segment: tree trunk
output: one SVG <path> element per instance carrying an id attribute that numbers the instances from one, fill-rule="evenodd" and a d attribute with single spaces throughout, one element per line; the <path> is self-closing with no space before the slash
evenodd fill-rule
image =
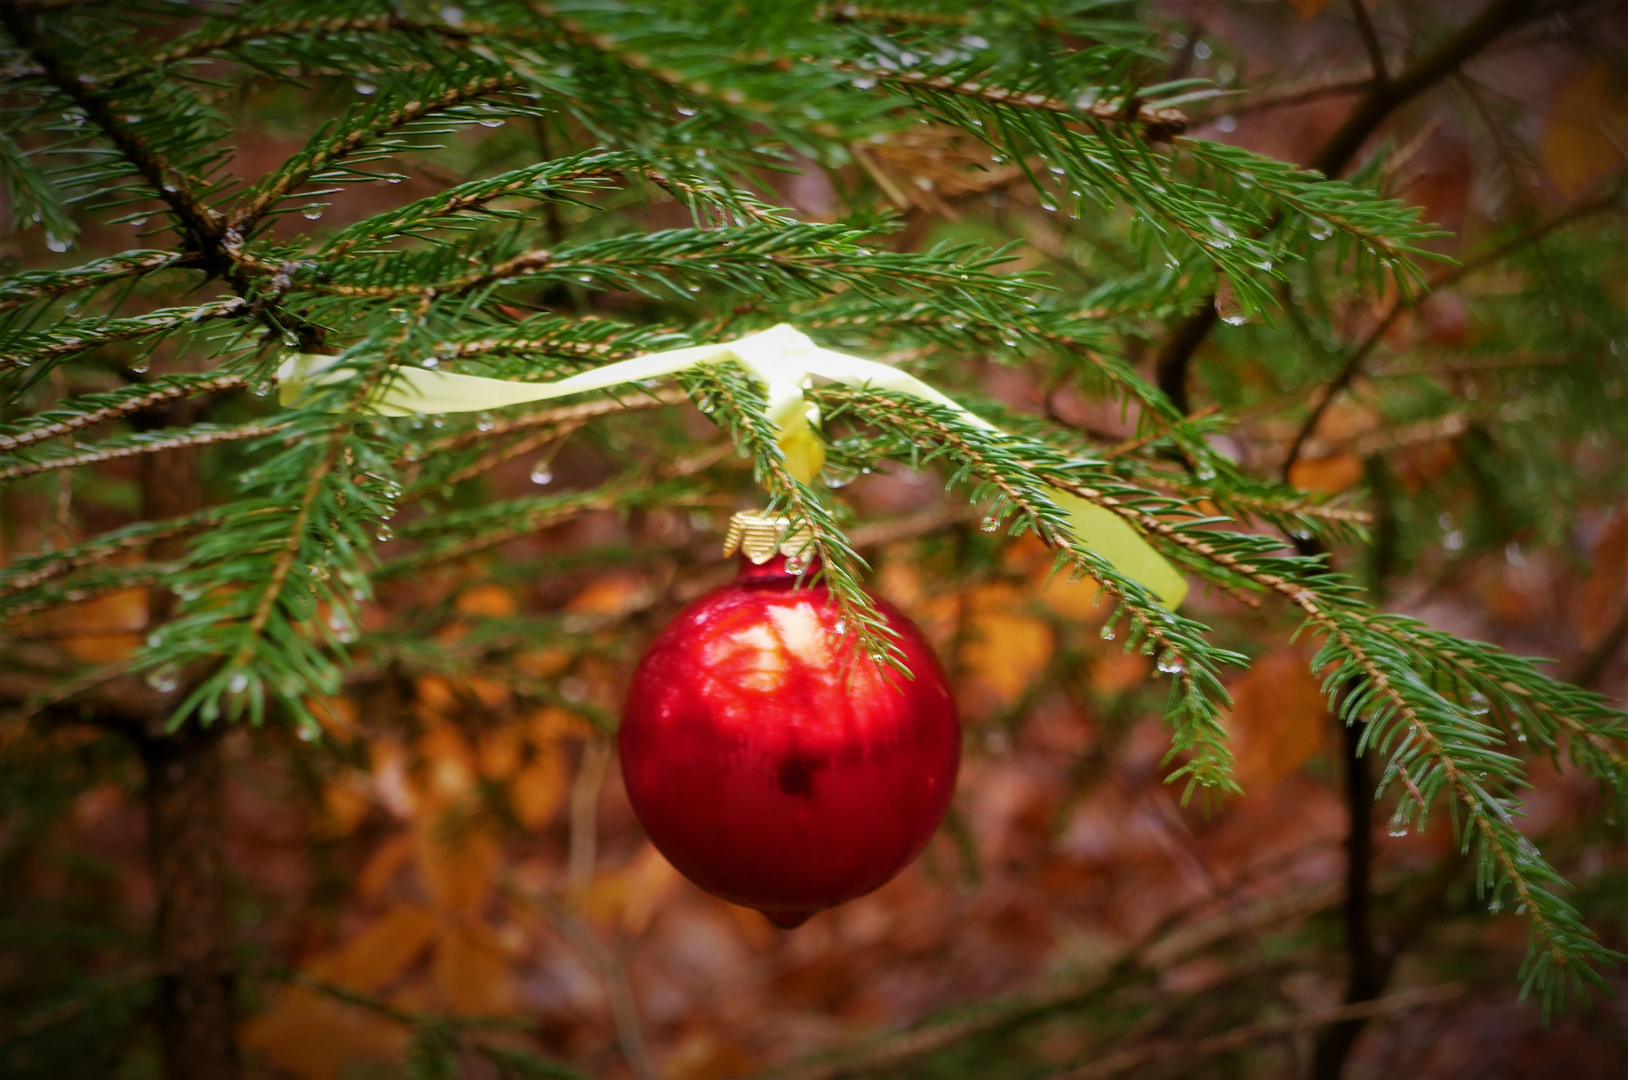
<path id="1" fill-rule="evenodd" d="M 141 741 L 141 751 L 147 774 L 148 849 L 157 896 L 154 947 L 160 973 L 156 1018 L 168 1080 L 235 1080 L 241 1074 L 236 1043 L 236 1012 L 228 910 L 229 880 L 224 848 L 221 728 L 200 729 L 190 723 L 177 733 Z"/>
<path id="2" fill-rule="evenodd" d="M 156 1015 L 167 1080 L 236 1080 L 241 1072 L 236 1037 L 235 981 L 229 915 L 230 879 L 224 845 L 223 724 L 204 728 L 192 720 L 173 733 L 164 733 L 161 715 L 138 740 L 147 775 L 148 848 L 157 897 L 153 952 L 161 973 Z M 144 456 L 140 477 L 145 519 L 164 520 L 196 512 L 203 504 L 196 449 L 188 448 Z M 200 404 L 183 400 L 139 416 L 137 427 L 183 426 L 196 420 Z M 148 626 L 156 627 L 172 618 L 175 597 L 161 584 L 148 591 Z M 147 557 L 156 562 L 181 558 L 189 539 L 179 534 L 150 544 Z M 164 712 L 187 690 L 172 694 Z"/>

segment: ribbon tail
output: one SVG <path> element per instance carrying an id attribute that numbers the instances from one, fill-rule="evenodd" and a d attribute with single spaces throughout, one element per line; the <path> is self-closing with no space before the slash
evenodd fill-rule
<path id="1" fill-rule="evenodd" d="M 1111 511 L 1063 491 L 1047 487 L 1046 494 L 1067 514 L 1069 530 L 1081 545 L 1103 557 L 1117 569 L 1148 589 L 1170 610 L 1178 608 L 1189 590 L 1185 578 L 1173 565 L 1161 556 L 1133 526 Z M 849 385 L 867 385 L 911 396 L 951 409 L 974 426 L 993 432 L 1001 430 L 915 377 L 879 362 L 849 356 L 819 348 L 805 358 L 810 373 Z"/>
<path id="2" fill-rule="evenodd" d="M 1189 588 L 1185 576 L 1155 550 L 1140 533 L 1120 516 L 1070 493 L 1048 487 L 1047 494 L 1068 516 L 1068 529 L 1083 546 L 1102 557 L 1122 573 L 1147 588 L 1170 610 L 1176 610 L 1186 597 Z"/>
<path id="3" fill-rule="evenodd" d="M 659 352 L 608 365 L 548 383 L 529 383 L 405 367 L 392 371 L 389 383 L 368 403 L 371 410 L 380 415 L 400 416 L 481 411 L 556 398 L 670 374 L 728 355 L 728 346 L 710 345 Z M 349 373 L 331 373 L 332 358 L 298 354 L 279 368 L 279 399 L 285 406 L 295 404 L 309 387 L 352 377 Z"/>

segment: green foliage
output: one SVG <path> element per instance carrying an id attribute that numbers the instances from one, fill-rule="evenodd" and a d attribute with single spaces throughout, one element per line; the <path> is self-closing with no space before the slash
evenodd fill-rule
<path id="1" fill-rule="evenodd" d="M 315 735 L 314 703 L 338 691 L 373 580 L 464 556 L 594 509 L 699 503 L 710 481 L 661 469 L 679 436 L 657 423 L 636 432 L 617 478 L 592 491 L 463 507 L 485 451 L 480 418 L 454 419 L 426 444 L 422 424 L 369 417 L 365 398 L 403 366 L 443 366 L 527 380 L 790 320 L 838 349 L 901 353 L 953 391 L 977 390 L 965 356 L 975 350 L 1141 408 L 1142 438 L 1123 450 L 968 399 L 1013 433 L 1000 439 L 937 407 L 866 390 L 820 390 L 829 422 L 855 422 L 832 459 L 853 466 L 935 467 L 1014 534 L 1032 532 L 1058 551 L 1058 569 L 1098 580 L 1118 605 L 1108 623 L 1170 678 L 1171 779 L 1216 792 L 1231 788 L 1221 669 L 1248 661 L 1071 538 L 1048 486 L 1112 509 L 1186 570 L 1220 589 L 1283 599 L 1323 641 L 1314 664 L 1343 716 L 1384 756 L 1405 827 L 1442 800 L 1475 856 L 1488 901 L 1518 905 L 1533 932 L 1526 984 L 1553 1002 L 1613 961 L 1560 895 L 1564 883 L 1514 826 L 1523 771 L 1507 737 L 1575 761 L 1623 799 L 1625 720 L 1599 697 L 1546 678 L 1531 663 L 1369 608 L 1348 580 L 1246 523 L 1344 544 L 1362 536 L 1358 514 L 1248 472 L 1217 450 L 1229 420 L 1180 414 L 1127 357 L 1156 317 L 1187 310 L 1213 280 L 1230 282 L 1229 324 L 1304 292 L 1296 330 L 1321 347 L 1274 350 L 1265 365 L 1293 386 L 1324 382 L 1345 352 L 1326 315 L 1354 295 L 1418 294 L 1435 229 L 1372 185 L 1338 181 L 1185 134 L 1179 110 L 1208 93 L 1192 80 L 1160 82 L 1156 42 L 1126 8 L 1091 3 L 927 5 L 877 20 L 815 17 L 811 4 L 465 0 L 455 12 L 428 3 L 267 2 L 4 8 L 7 107 L 0 115 L 0 167 L 16 221 L 38 221 L 62 246 L 78 220 L 144 220 L 154 246 L 0 281 L 0 483 L 175 445 L 205 447 L 238 436 L 247 460 L 217 504 L 184 519 L 150 521 L 17 561 L 0 573 L 0 610 L 15 615 L 161 580 L 178 602 L 128 665 L 176 699 L 172 721 L 289 723 Z M 937 123 L 1022 169 L 1040 201 L 1121 258 L 1083 260 L 1081 296 L 1002 267 L 1010 253 L 970 240 L 905 253 L 884 248 L 887 219 L 812 222 L 765 200 L 763 181 L 807 158 L 842 167 L 872 135 L 881 140 Z M 831 495 L 790 475 L 756 386 L 721 366 L 684 376 L 679 386 L 750 459 L 771 506 L 810 531 L 812 554 L 865 654 L 890 652 Z M 225 171 L 241 102 L 274 87 L 323 119 L 302 149 L 265 175 L 238 182 Z M 288 216 L 316 219 L 336 191 L 446 170 L 485 129 L 525 145 L 463 170 L 474 175 L 324 235 Z M 1606 366 L 1568 364 L 1529 401 L 1621 439 L 1621 358 Z M 286 349 L 332 353 L 353 376 L 285 408 L 228 394 L 266 384 Z M 1589 307 L 1581 350 L 1619 347 L 1623 321 L 1584 258 L 1551 259 L 1554 291 Z M 216 396 L 210 420 L 73 445 L 71 433 L 170 400 Z M 1551 301 L 1534 293 L 1487 315 L 1519 349 L 1553 340 Z M 1395 371 L 1388 410 L 1426 420 L 1447 410 L 1424 382 Z M 450 1035 L 424 1028 L 412 1054 L 412 1075 L 450 1076 Z M 176 559 L 104 566 L 113 556 L 177 534 L 191 537 Z M 1531 434 L 1519 413 L 1488 415 L 1509 466 Z M 672 199 L 692 223 L 653 231 L 631 225 L 635 210 Z M 1527 507 L 1555 474 L 1531 466 L 1508 496 Z M 515 1057 L 493 1060 L 512 1075 L 567 1075 Z M 185 358 L 186 373 L 147 378 L 150 357 Z M 64 372 L 79 391 L 59 401 L 47 389 Z M 613 293 L 621 320 L 586 313 Z"/>

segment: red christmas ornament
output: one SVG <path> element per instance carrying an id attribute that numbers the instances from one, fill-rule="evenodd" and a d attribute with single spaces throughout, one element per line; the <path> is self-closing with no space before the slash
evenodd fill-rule
<path id="1" fill-rule="evenodd" d="M 958 769 L 961 739 L 957 711 L 943 670 L 920 631 L 895 607 L 878 598 L 876 607 L 894 630 L 912 679 L 852 655 L 852 637 L 839 631 L 837 609 L 823 587 L 796 588 L 795 566 L 778 547 L 795 553 L 798 542 L 778 543 L 785 523 L 752 515 L 737 515 L 726 554 L 745 538 L 738 578 L 691 603 L 658 635 L 634 674 L 619 733 L 623 774 L 632 806 L 655 845 L 672 864 L 702 888 L 731 902 L 760 909 L 780 927 L 795 928 L 816 912 L 871 892 L 893 877 L 924 848 L 948 807 Z"/>

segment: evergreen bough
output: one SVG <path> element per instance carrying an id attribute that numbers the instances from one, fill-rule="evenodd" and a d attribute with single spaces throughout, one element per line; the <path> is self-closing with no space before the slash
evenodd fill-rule
<path id="1" fill-rule="evenodd" d="M 1183 414 L 1122 355 L 1150 319 L 1183 313 L 1216 289 L 1227 322 L 1270 318 L 1291 283 L 1314 321 L 1331 291 L 1394 289 L 1402 304 L 1429 288 L 1430 227 L 1363 177 L 1346 182 L 1186 135 L 1184 109 L 1216 93 L 1201 79 L 1158 84 L 1155 41 L 1124 9 L 1091 3 L 902 5 L 885 10 L 786 3 L 632 0 L 171 3 L 14 3 L 0 7 L 5 73 L 0 159 L 15 224 L 42 229 L 52 251 L 71 252 L 80 221 L 140 222 L 153 247 L 0 280 L 0 484 L 179 447 L 234 455 L 231 498 L 17 559 L 0 572 L 0 616 L 13 617 L 143 584 L 171 590 L 174 605 L 128 662 L 72 672 L 27 705 L 34 713 L 133 672 L 166 695 L 165 730 L 273 721 L 318 733 L 313 707 L 337 691 L 357 650 L 414 648 L 388 631 L 364 636 L 356 613 L 378 579 L 470 554 L 594 509 L 700 503 L 710 460 L 671 468 L 673 430 L 656 425 L 619 453 L 626 470 L 598 490 L 469 506 L 462 486 L 516 451 L 609 414 L 693 400 L 750 456 L 771 505 L 811 531 L 827 583 L 870 646 L 886 651 L 831 497 L 788 473 L 755 385 L 727 366 L 580 404 L 427 424 L 370 417 L 366 396 L 408 365 L 541 381 L 647 351 L 732 337 L 785 320 L 851 353 L 908 355 L 922 373 L 1012 434 L 995 436 L 948 409 L 870 389 L 818 388 L 834 469 L 933 465 L 988 512 L 984 528 L 1034 533 L 1057 552 L 1057 571 L 1101 584 L 1126 648 L 1153 654 L 1170 687 L 1171 777 L 1191 792 L 1235 790 L 1220 714 L 1228 699 L 1221 673 L 1249 662 L 1070 537 L 1049 486 L 1120 514 L 1189 574 L 1236 595 L 1288 604 L 1322 645 L 1312 664 L 1340 715 L 1382 759 L 1398 830 L 1444 807 L 1475 862 L 1484 899 L 1522 912 L 1532 935 L 1523 984 L 1551 1007 L 1614 961 L 1563 897 L 1565 883 L 1516 827 L 1525 752 L 1569 756 L 1625 804 L 1624 717 L 1598 696 L 1549 678 L 1532 662 L 1376 609 L 1320 554 L 1287 554 L 1278 532 L 1335 546 L 1364 536 L 1364 515 L 1246 472 L 1214 449 L 1225 417 Z M 1022 170 L 1044 208 L 1081 219 L 1129 220 L 1130 266 L 1083 297 L 1000 267 L 1007 254 L 970 244 L 888 251 L 886 214 L 821 224 L 766 201 L 764 178 L 798 168 L 799 155 L 831 167 L 922 123 L 953 130 Z M 469 128 L 527 129 L 546 159 L 474 177 L 322 236 L 298 227 L 347 184 L 392 184 Z M 1140 405 L 1142 437 L 1118 449 L 980 399 L 961 359 L 977 351 Z M 265 176 L 240 179 L 225 170 L 245 98 L 278 94 L 327 115 L 301 150 Z M 280 409 L 270 394 L 275 366 L 292 350 L 333 354 L 356 376 Z M 81 443 L 75 433 L 180 403 L 202 418 Z M 621 211 L 677 199 L 693 224 L 654 232 L 633 228 Z M 583 314 L 592 295 L 613 290 L 644 299 L 627 321 Z M 126 385 L 59 398 L 52 386 L 105 383 L 110 371 Z M 379 554 L 394 528 L 410 548 Z"/>

